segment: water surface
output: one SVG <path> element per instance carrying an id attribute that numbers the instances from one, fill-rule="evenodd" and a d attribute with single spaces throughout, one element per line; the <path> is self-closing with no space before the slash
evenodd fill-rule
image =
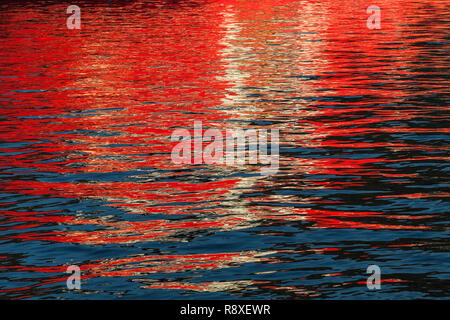
<path id="1" fill-rule="evenodd" d="M 82 29 L 73 31 L 66 28 L 66 5 L 51 1 L 5 2 L 0 7 L 0 297 L 6 299 L 42 298 L 89 299 L 117 298 L 138 299 L 376 299 L 448 298 L 450 278 L 449 229 L 449 99 L 450 6 L 448 1 L 361 0 L 307 1 L 270 0 L 252 1 L 80 1 Z M 171 133 L 178 128 L 193 129 L 194 121 L 202 121 L 204 129 L 278 129 L 280 133 L 280 162 L 277 174 L 262 176 L 258 165 L 175 165 L 171 160 Z M 81 291 L 68 291 L 65 272 L 68 265 L 79 265 L 82 273 Z M 366 286 L 366 268 L 374 263 L 381 268 L 381 290 L 370 291 Z M 381 30 L 366 28 L 366 8 L 373 3 L 381 8 Z"/>

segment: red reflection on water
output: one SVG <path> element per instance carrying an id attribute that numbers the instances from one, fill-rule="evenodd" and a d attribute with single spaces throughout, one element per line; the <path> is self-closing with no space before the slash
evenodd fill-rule
<path id="1" fill-rule="evenodd" d="M 81 271 L 81 280 L 85 281 L 91 278 L 100 277 L 120 277 L 141 276 L 154 273 L 175 273 L 192 270 L 210 270 L 228 268 L 232 268 L 244 263 L 261 262 L 277 262 L 277 260 L 271 257 L 264 257 L 274 252 L 241 251 L 243 252 L 204 254 L 180 255 L 153 255 L 130 257 L 131 258 L 99 260 L 79 266 Z M 42 273 L 55 274 L 55 276 L 40 278 L 38 284 L 31 286 L 26 286 L 18 288 L 0 290 L 0 293 L 13 292 L 17 293 L 24 292 L 37 287 L 62 282 L 66 282 L 67 276 L 60 277 L 59 274 L 64 274 L 68 266 L 41 267 L 17 266 L 9 266 L 5 267 L 0 267 L 0 270 L 29 271 Z M 204 287 L 203 291 L 215 291 L 221 284 L 211 285 Z M 146 288 L 161 288 L 157 284 L 148 286 Z M 137 279 L 133 280 L 146 283 L 147 279 Z M 251 281 L 246 284 L 249 285 L 256 282 Z M 49 288 L 41 288 L 44 292 Z M 20 296 L 17 298 L 25 298 L 28 296 Z M 170 286 L 170 282 L 165 282 L 165 284 Z M 244 284 L 240 282 L 240 287 Z M 235 287 L 239 282 L 237 280 Z"/>
<path id="2" fill-rule="evenodd" d="M 168 9 L 152 8 L 130 14 L 127 7 L 110 9 L 101 7 L 83 12 L 83 29 L 78 31 L 66 30 L 63 15 L 49 15 L 32 5 L 1 15 L 6 36 L 0 38 L 0 77 L 2 89 L 1 104 L 0 141 L 8 143 L 1 149 L 0 168 L 7 179 L 0 183 L 2 193 L 49 198 L 101 200 L 104 205 L 134 214 L 195 214 L 190 220 L 152 219 L 145 221 L 129 221 L 122 217 L 109 218 L 92 217 L 87 213 L 66 215 L 61 211 L 1 211 L 0 216 L 6 221 L 0 230 L 16 230 L 1 239 L 19 241 L 45 241 L 87 245 L 116 244 L 162 240 L 183 240 L 183 234 L 214 230 L 228 231 L 284 221 L 304 221 L 313 224 L 307 228 L 351 228 L 407 230 L 429 230 L 429 226 L 408 224 L 413 220 L 428 219 L 435 215 L 395 215 L 384 212 L 339 210 L 343 200 L 325 200 L 319 196 L 302 198 L 288 195 L 259 195 L 240 199 L 243 192 L 286 189 L 287 180 L 248 178 L 226 178 L 231 169 L 218 166 L 205 166 L 197 175 L 192 167 L 172 164 L 170 155 L 173 145 L 169 136 L 178 127 L 192 128 L 194 120 L 201 120 L 204 127 L 224 130 L 233 125 L 237 127 L 265 118 L 280 121 L 270 126 L 280 129 L 282 144 L 296 148 L 324 150 L 344 149 L 339 156 L 327 155 L 321 158 L 281 156 L 280 166 L 302 190 L 350 190 L 367 186 L 367 177 L 416 178 L 418 173 L 407 173 L 378 165 L 400 161 L 449 160 L 444 157 L 415 156 L 412 151 L 441 151 L 441 146 L 421 146 L 404 140 L 372 141 L 366 137 L 392 133 L 428 134 L 450 132 L 447 128 L 426 128 L 391 124 L 420 118 L 425 112 L 448 110 L 448 106 L 421 109 L 406 104 L 399 110 L 387 110 L 381 106 L 411 94 L 401 77 L 412 74 L 419 53 L 413 45 L 418 39 L 403 37 L 404 23 L 417 24 L 419 19 L 408 15 L 420 3 L 380 0 L 377 4 L 383 8 L 383 32 L 364 32 L 368 0 L 355 0 L 351 9 L 345 1 L 306 1 L 266 0 L 257 2 L 229 1 L 210 1 L 197 7 Z M 248 252 L 210 255 L 149 256 L 96 262 L 82 266 L 86 278 L 104 276 L 131 276 L 147 273 L 226 268 L 231 264 L 266 260 Z M 374 149 L 411 152 L 403 159 L 368 156 L 362 159 L 345 157 L 351 153 L 347 150 Z M 170 288 L 213 291 L 225 284 L 172 282 L 148 284 L 148 288 Z M 432 192 L 374 196 L 378 199 L 445 197 L 449 194 Z M 66 271 L 64 266 L 44 268 L 17 266 L 9 268 L 19 271 L 58 273 Z M 311 206 L 336 204 L 335 211 L 289 206 L 298 203 Z M 65 181 L 80 179 L 76 174 L 88 174 L 89 182 L 54 182 L 58 174 Z M 388 84 L 374 88 L 374 84 L 385 80 L 382 75 L 393 70 L 395 75 Z M 346 101 L 342 97 L 360 97 L 375 98 L 379 108 L 359 99 Z M 281 286 L 273 289 L 309 293 L 305 288 Z M 350 176 L 350 180 L 308 177 L 309 175 Z M 41 280 L 40 285 L 65 281 L 65 276 Z M 66 5 L 47 6 L 49 12 L 65 12 Z M 439 93 L 439 85 L 429 83 L 421 89 Z M 334 252 L 341 248 L 310 249 L 312 253 Z M 328 102 L 300 98 L 341 97 Z M 232 282 L 225 285 L 234 288 L 255 283 Z M 69 230 L 59 231 L 50 228 L 59 224 L 69 226 Z M 97 226 L 95 232 L 75 228 L 89 225 Z M 194 183 L 173 180 L 191 177 L 199 178 Z M 44 178 L 38 173 L 53 173 L 52 183 Z M 0 290 L 0 292 L 28 290 L 32 287 Z M 283 207 L 271 207 L 268 203 L 289 204 Z M 18 202 L 4 202 L 3 207 L 14 206 Z M 439 7 L 446 1 L 428 1 Z M 393 55 L 390 47 L 402 48 Z M 51 229 L 47 232 L 37 231 L 38 227 Z M 267 235 L 278 235 L 283 233 L 268 231 Z M 131 181 L 136 175 L 144 181 Z M 373 62 L 389 58 L 384 64 Z M 136 1 L 137 8 L 145 4 L 141 1 Z M 121 173 L 128 174 L 122 181 Z"/>

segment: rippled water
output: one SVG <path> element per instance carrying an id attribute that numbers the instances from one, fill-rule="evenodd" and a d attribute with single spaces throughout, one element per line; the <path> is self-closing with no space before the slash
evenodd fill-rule
<path id="1" fill-rule="evenodd" d="M 87 1 L 75 3 L 81 8 L 81 31 L 66 28 L 67 5 L 50 1 L 2 2 L 0 17 L 0 298 L 64 298 L 217 299 L 354 298 L 377 299 L 448 297 L 450 280 L 449 229 L 449 51 L 450 5 L 448 1 L 361 0 L 291 1 L 278 0 L 244 1 Z M 175 165 L 171 160 L 171 133 L 177 128 L 193 129 L 194 120 L 201 120 L 204 128 L 280 129 L 280 162 L 277 174 L 262 176 L 257 165 Z M 82 273 L 81 292 L 66 289 L 68 265 L 79 265 Z M 367 267 L 373 263 L 381 267 L 381 289 L 371 291 L 366 287 Z M 381 30 L 366 28 L 366 8 L 373 3 L 381 8 Z"/>

